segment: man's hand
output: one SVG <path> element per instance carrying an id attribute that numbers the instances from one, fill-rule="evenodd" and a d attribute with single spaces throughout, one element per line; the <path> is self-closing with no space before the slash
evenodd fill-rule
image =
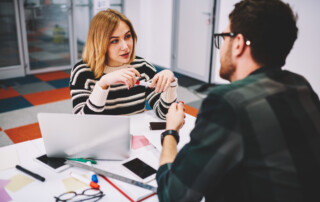
<path id="1" fill-rule="evenodd" d="M 179 102 L 179 104 L 175 103 L 173 103 L 170 107 L 168 112 L 166 116 L 166 129 L 169 130 L 175 130 L 179 131 L 180 128 L 184 125 L 185 121 L 184 122 L 185 115 L 184 110 L 184 106 L 183 102 Z M 160 166 L 165 164 L 168 163 L 172 163 L 174 160 L 177 154 L 177 143 L 174 137 L 170 135 L 166 135 L 163 140 L 162 150 L 160 160 Z"/>
<path id="2" fill-rule="evenodd" d="M 185 122 L 184 117 L 185 119 L 184 106 L 183 102 L 179 102 L 179 104 L 175 103 L 171 104 L 171 105 L 166 116 L 166 130 L 174 130 L 179 131 L 182 126 L 183 126 Z"/>
<path id="3" fill-rule="evenodd" d="M 169 70 L 164 70 L 158 73 L 152 78 L 152 82 L 150 86 L 151 88 L 155 88 L 155 92 L 158 93 L 160 93 L 166 91 L 169 87 L 171 82 L 174 82 L 174 74 Z"/>
<path id="4" fill-rule="evenodd" d="M 140 77 L 140 73 L 134 68 L 126 68 L 124 69 L 118 70 L 107 74 L 101 77 L 101 78 L 98 83 L 103 89 L 107 89 L 110 85 L 115 84 L 122 84 L 127 85 L 128 89 L 134 86 L 137 80 L 137 77 Z"/>

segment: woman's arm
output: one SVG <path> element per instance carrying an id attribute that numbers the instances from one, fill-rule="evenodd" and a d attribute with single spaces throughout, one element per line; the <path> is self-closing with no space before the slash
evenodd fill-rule
<path id="1" fill-rule="evenodd" d="M 82 62 L 75 65 L 71 72 L 70 83 L 70 91 L 72 99 L 73 109 L 73 114 L 97 114 L 102 113 L 109 92 L 108 88 L 107 90 L 102 89 L 99 85 L 95 84 L 99 81 L 94 76 L 92 71 L 90 69 L 85 63 Z"/>
<path id="2" fill-rule="evenodd" d="M 71 79 L 70 84 L 71 93 L 73 104 L 73 113 L 80 114 L 94 114 L 105 113 L 105 108 L 107 97 L 109 93 L 109 86 L 112 85 L 121 84 L 126 85 L 128 89 L 134 86 L 137 77 L 140 77 L 140 73 L 136 69 L 132 68 L 127 68 L 118 70 L 104 75 L 99 79 L 95 79 L 92 72 L 89 67 L 79 65 L 75 67 L 72 71 Z"/>
<path id="3" fill-rule="evenodd" d="M 177 85 L 177 80 L 174 76 L 172 72 L 168 70 L 163 70 L 153 76 L 151 86 L 154 88 L 150 88 L 148 93 L 147 94 L 147 100 L 149 104 L 153 109 L 157 116 L 162 119 L 165 119 L 165 117 L 171 104 L 175 102 L 176 102 L 177 98 L 177 92 L 176 92 L 178 84 Z M 171 86 L 172 83 L 175 83 L 175 86 Z"/>

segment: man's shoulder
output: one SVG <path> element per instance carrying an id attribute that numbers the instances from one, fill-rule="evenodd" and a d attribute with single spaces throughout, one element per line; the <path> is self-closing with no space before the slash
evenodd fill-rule
<path id="1" fill-rule="evenodd" d="M 242 91 L 250 85 L 254 85 L 255 82 L 259 82 L 259 80 L 263 79 L 260 77 L 256 78 L 256 77 L 248 77 L 246 78 L 241 80 L 235 81 L 231 83 L 227 84 L 222 84 L 215 87 L 210 91 L 209 95 L 217 95 L 224 96 L 227 94 L 234 93 L 238 91 Z"/>
<path id="2" fill-rule="evenodd" d="M 264 80 L 269 79 L 264 75 L 252 75 L 254 76 L 247 77 L 241 80 L 235 81 L 229 84 L 226 84 L 220 85 L 216 87 L 208 94 L 208 98 L 215 98 L 219 97 L 226 102 L 227 102 L 232 105 L 236 105 L 245 102 L 258 96 L 260 92 L 264 89 L 264 86 L 258 84 L 264 82 Z"/>
<path id="3" fill-rule="evenodd" d="M 298 89 L 302 87 L 304 88 L 309 85 L 307 81 L 303 76 L 284 70 L 277 70 L 275 71 L 269 71 L 251 75 L 241 80 L 236 81 L 229 84 L 222 85 L 215 88 L 210 92 L 209 96 L 221 96 L 225 100 L 233 105 L 243 106 L 243 104 L 247 105 L 253 102 L 263 99 L 267 99 L 267 97 L 271 97 L 279 93 L 284 93 L 293 89 Z"/>

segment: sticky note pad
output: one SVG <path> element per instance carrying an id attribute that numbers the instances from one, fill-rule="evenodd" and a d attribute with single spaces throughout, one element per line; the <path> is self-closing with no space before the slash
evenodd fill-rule
<path id="1" fill-rule="evenodd" d="M 132 136 L 132 144 L 131 148 L 134 149 L 138 149 L 142 147 L 146 146 L 150 144 L 147 138 L 144 137 L 146 136 Z"/>
<path id="2" fill-rule="evenodd" d="M 9 194 L 8 194 L 4 188 L 1 188 L 0 191 L 0 202 L 5 202 L 13 200 L 12 199 Z"/>
<path id="3" fill-rule="evenodd" d="M 71 177 L 69 178 L 63 179 L 63 183 L 66 189 L 66 191 L 74 191 L 80 189 L 88 188 L 88 185 L 85 184 Z"/>
<path id="4" fill-rule="evenodd" d="M 10 181 L 11 180 L 1 179 L 0 180 L 0 189 L 4 188 Z"/>
<path id="5" fill-rule="evenodd" d="M 18 174 L 14 176 L 10 179 L 9 185 L 8 183 L 5 188 L 13 192 L 17 192 L 18 191 L 29 184 L 30 183 L 34 181 L 34 180 L 29 177 L 26 176 L 22 174 Z"/>

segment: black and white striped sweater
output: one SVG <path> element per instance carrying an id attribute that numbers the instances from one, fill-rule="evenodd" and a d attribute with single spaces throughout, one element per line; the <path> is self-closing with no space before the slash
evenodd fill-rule
<path id="1" fill-rule="evenodd" d="M 122 84 L 112 85 L 106 90 L 103 90 L 99 85 L 95 85 L 100 78 L 96 79 L 93 73 L 90 69 L 84 62 L 81 61 L 75 65 L 71 72 L 70 85 L 73 107 L 73 114 L 97 114 L 120 115 L 130 115 L 140 113 L 145 111 L 145 102 L 146 100 L 159 118 L 164 119 L 170 105 L 176 101 L 177 96 L 176 91 L 177 87 L 169 87 L 168 90 L 162 93 L 155 93 L 153 89 L 147 88 L 143 86 L 134 86 L 128 90 L 126 86 Z M 144 59 L 137 56 L 134 61 L 130 65 L 139 71 L 141 77 L 139 80 L 147 81 L 153 78 L 156 73 L 156 69 Z M 107 67 L 104 73 L 109 73 L 120 69 L 121 68 L 127 68 L 127 66 L 121 67 Z"/>

